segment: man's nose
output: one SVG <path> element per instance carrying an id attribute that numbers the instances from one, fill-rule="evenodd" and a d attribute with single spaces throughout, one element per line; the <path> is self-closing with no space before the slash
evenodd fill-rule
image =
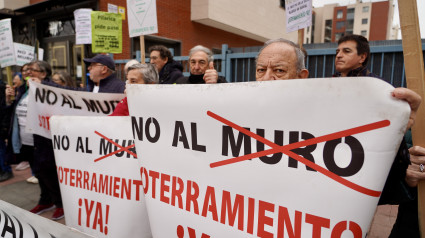
<path id="1" fill-rule="evenodd" d="M 263 77 L 263 79 L 264 81 L 275 80 L 275 76 L 272 69 L 271 68 L 267 68 L 267 69 Z"/>

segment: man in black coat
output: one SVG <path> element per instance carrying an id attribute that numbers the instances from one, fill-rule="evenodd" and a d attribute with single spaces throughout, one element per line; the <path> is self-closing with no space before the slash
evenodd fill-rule
<path id="1" fill-rule="evenodd" d="M 123 93 L 125 89 L 125 83 L 119 79 L 115 75 L 115 64 L 112 58 L 107 55 L 99 54 L 92 58 L 88 58 L 84 59 L 85 64 L 88 65 L 88 69 L 90 74 L 90 79 L 87 86 L 88 91 L 96 93 Z"/>
<path id="2" fill-rule="evenodd" d="M 174 84 L 178 78 L 183 76 L 182 72 L 183 68 L 180 63 L 173 60 L 173 57 L 169 49 L 162 45 L 156 45 L 149 48 L 150 58 L 150 63 L 156 66 L 159 74 L 159 84 Z"/>

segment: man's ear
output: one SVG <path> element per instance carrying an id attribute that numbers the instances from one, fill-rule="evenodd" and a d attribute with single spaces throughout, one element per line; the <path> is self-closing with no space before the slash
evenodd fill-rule
<path id="1" fill-rule="evenodd" d="M 363 63 L 366 59 L 367 55 L 368 54 L 364 53 L 360 55 L 360 64 L 364 64 Z"/>
<path id="2" fill-rule="evenodd" d="M 309 72 L 307 69 L 303 69 L 298 73 L 298 77 L 301 78 L 308 78 Z"/>

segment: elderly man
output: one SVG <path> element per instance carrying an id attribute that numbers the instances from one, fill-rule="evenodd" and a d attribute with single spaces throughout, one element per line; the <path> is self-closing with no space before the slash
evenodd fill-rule
<path id="1" fill-rule="evenodd" d="M 224 77 L 218 75 L 217 71 L 214 69 L 213 56 L 211 50 L 201 45 L 197 45 L 191 49 L 189 53 L 190 75 L 189 77 L 183 77 L 179 78 L 176 82 L 178 84 L 203 84 L 208 83 L 206 84 L 219 83 L 227 83 Z"/>
<path id="2" fill-rule="evenodd" d="M 88 87 L 88 91 L 96 93 L 123 93 L 125 88 L 125 83 L 118 79 L 115 75 L 115 64 L 111 57 L 101 54 L 99 54 L 92 58 L 88 58 L 84 59 L 85 64 L 88 65 L 88 69 L 90 74 L 90 79 L 87 86 Z"/>
<path id="3" fill-rule="evenodd" d="M 173 60 L 173 57 L 169 49 L 162 45 L 156 45 L 149 48 L 150 58 L 150 63 L 155 65 L 159 73 L 159 84 L 173 84 L 179 78 L 183 76 L 182 72 L 183 68 L 180 63 Z"/>
<path id="4" fill-rule="evenodd" d="M 158 75 L 158 74 L 154 65 L 150 64 L 135 64 L 128 67 L 127 80 L 128 84 L 157 84 L 159 80 Z M 127 97 L 125 97 L 116 107 L 114 111 L 110 116 L 129 116 L 128 106 L 127 101 Z"/>

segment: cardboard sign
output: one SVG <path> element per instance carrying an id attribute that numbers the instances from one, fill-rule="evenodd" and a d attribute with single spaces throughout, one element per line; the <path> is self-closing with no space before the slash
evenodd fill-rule
<path id="1" fill-rule="evenodd" d="M 285 0 L 286 12 L 286 18 L 287 22 L 286 23 L 287 33 L 301 29 L 305 28 L 312 25 L 312 0 Z"/>
<path id="2" fill-rule="evenodd" d="M 51 118 L 52 136 L 58 175 L 66 220 L 67 225 L 96 237 L 152 237 L 148 220 L 138 162 L 131 130 L 130 117 L 87 117 L 55 116 Z"/>
<path id="3" fill-rule="evenodd" d="M 116 13 L 112 13 L 97 11 L 91 11 L 92 43 L 92 53 L 122 53 L 122 19 L 121 14 Z"/>
<path id="4" fill-rule="evenodd" d="M 98 93 L 75 91 L 58 88 L 36 83 L 30 80 L 29 95 L 29 102 L 28 106 L 26 132 L 50 138 L 50 127 L 49 120 L 51 116 L 56 115 L 106 116 L 111 114 L 114 110 L 116 105 L 124 98 L 124 94 L 106 93 Z"/>
<path id="5" fill-rule="evenodd" d="M 92 38 L 91 19 L 91 15 L 92 9 L 88 9 L 82 8 L 83 9 L 78 9 L 74 11 L 75 24 L 76 32 L 76 43 L 77 45 L 84 44 L 91 44 L 92 42 Z"/>
<path id="6" fill-rule="evenodd" d="M 0 225 L 1 237 L 48 237 L 75 238 L 86 238 L 93 237 L 77 231 L 71 228 L 45 218 L 22 209 L 6 202 L 0 200 Z"/>
<path id="7" fill-rule="evenodd" d="M 156 0 L 127 0 L 128 16 L 128 23 L 129 33 L 130 37 L 132 37 L 151 34 L 158 33 L 158 29 L 156 7 Z"/>
<path id="8" fill-rule="evenodd" d="M 16 58 L 16 65 L 21 66 L 34 60 L 35 58 L 35 53 L 34 55 L 35 49 L 35 47 L 18 43 L 14 43 L 14 47 Z M 44 50 L 41 48 L 39 48 L 38 60 L 43 60 L 43 58 Z"/>
<path id="9" fill-rule="evenodd" d="M 202 237 L 339 237 L 345 232 L 355 237 L 364 237 L 367 232 L 387 176 L 406 127 L 410 111 L 408 104 L 391 96 L 392 86 L 379 79 L 366 77 L 362 78 L 339 78 L 311 79 L 207 85 L 132 85 L 127 88 L 129 108 L 137 153 L 144 153 L 140 162 L 146 202 L 153 236 L 158 237 Z M 173 100 L 169 100 L 169 95 L 173 95 Z"/>
<path id="10" fill-rule="evenodd" d="M 15 65 L 16 63 L 13 41 L 12 31 L 11 26 L 11 19 L 9 18 L 7 19 L 0 20 L 0 65 L 2 68 L 5 67 Z"/>

